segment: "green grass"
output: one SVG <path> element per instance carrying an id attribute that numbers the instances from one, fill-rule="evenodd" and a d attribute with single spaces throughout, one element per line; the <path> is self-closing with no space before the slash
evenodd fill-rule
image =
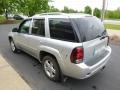
<path id="1" fill-rule="evenodd" d="M 6 18 L 4 16 L 0 16 L 0 24 L 6 21 Z"/>
<path id="2" fill-rule="evenodd" d="M 105 26 L 107 29 L 120 30 L 120 25 L 109 24 L 105 24 Z"/>

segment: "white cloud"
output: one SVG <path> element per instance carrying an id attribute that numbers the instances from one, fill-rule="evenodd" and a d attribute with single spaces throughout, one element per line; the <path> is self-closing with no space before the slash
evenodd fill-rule
<path id="1" fill-rule="evenodd" d="M 96 7 L 100 9 L 102 8 L 102 1 L 104 0 L 52 0 L 55 2 L 50 3 L 57 8 L 62 9 L 65 7 L 63 6 L 68 6 L 68 7 L 81 11 L 79 10 L 84 10 L 84 7 L 88 5 L 92 8 L 95 8 Z M 120 0 L 107 0 L 108 2 L 108 6 L 106 2 L 106 8 L 110 10 L 114 10 L 118 8 L 119 6 L 120 8 Z"/>

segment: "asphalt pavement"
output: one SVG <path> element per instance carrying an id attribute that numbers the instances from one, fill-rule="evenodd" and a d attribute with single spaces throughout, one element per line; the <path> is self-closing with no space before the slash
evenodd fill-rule
<path id="1" fill-rule="evenodd" d="M 9 46 L 8 37 L 8 32 L 10 32 L 12 28 L 16 26 L 17 25 L 0 25 L 0 53 L 13 68 L 25 81 L 33 90 L 120 90 L 120 46 L 118 45 L 111 45 L 112 49 L 112 53 L 111 58 L 109 62 L 104 70 L 89 78 L 84 80 L 78 80 L 71 78 L 70 78 L 64 83 L 58 83 L 50 81 L 44 74 L 42 70 L 41 64 L 35 59 L 29 55 L 23 52 L 19 54 L 13 54 Z"/>

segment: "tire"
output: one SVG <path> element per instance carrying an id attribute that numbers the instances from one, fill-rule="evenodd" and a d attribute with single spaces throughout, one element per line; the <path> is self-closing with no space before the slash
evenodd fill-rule
<path id="1" fill-rule="evenodd" d="M 57 63 L 55 58 L 49 55 L 50 56 L 45 56 L 43 59 L 43 63 L 42 64 L 45 75 L 51 80 L 56 82 L 60 81 L 60 71 L 58 63 Z"/>
<path id="2" fill-rule="evenodd" d="M 19 50 L 17 49 L 13 40 L 11 38 L 10 43 L 10 44 L 12 52 L 17 53 L 18 53 Z"/>

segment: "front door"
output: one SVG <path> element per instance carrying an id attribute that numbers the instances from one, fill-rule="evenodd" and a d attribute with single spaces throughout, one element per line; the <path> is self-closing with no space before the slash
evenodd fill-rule
<path id="1" fill-rule="evenodd" d="M 25 50 L 25 51 L 29 49 L 28 48 L 29 43 L 28 45 L 29 41 L 28 43 L 27 38 L 29 35 L 30 28 L 31 20 L 26 20 L 22 22 L 19 27 L 19 31 L 16 36 L 15 39 L 16 37 L 16 41 L 20 49 Z"/>

